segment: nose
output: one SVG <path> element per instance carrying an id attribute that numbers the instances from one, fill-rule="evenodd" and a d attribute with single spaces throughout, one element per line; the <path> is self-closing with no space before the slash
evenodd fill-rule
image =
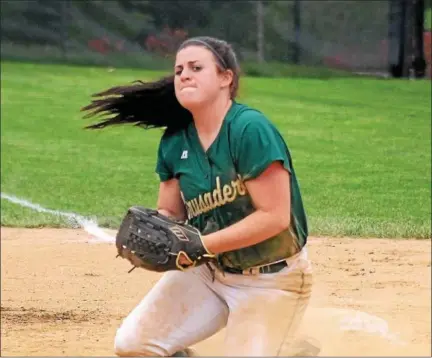
<path id="1" fill-rule="evenodd" d="M 183 69 L 180 75 L 181 82 L 182 80 L 183 82 L 189 80 L 191 77 L 190 71 L 189 70 L 185 68 L 186 69 Z"/>

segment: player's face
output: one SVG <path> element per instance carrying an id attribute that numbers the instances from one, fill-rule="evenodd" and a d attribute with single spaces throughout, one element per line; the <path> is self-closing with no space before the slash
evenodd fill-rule
<path id="1" fill-rule="evenodd" d="M 201 46 L 188 46 L 177 53 L 174 71 L 175 71 L 175 81 L 174 81 L 176 97 L 182 106 L 190 110 L 197 108 L 211 102 L 220 95 L 225 95 L 226 89 L 229 85 L 219 69 L 216 61 L 212 52 Z"/>

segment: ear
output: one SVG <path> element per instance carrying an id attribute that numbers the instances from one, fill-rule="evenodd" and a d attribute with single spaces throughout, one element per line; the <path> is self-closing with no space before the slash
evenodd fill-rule
<path id="1" fill-rule="evenodd" d="M 232 70 L 228 69 L 220 73 L 220 80 L 221 78 L 220 84 L 221 88 L 223 88 L 230 87 L 233 81 L 234 75 Z"/>

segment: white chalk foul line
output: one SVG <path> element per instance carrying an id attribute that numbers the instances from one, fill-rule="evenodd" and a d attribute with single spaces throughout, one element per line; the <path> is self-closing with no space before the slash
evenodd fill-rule
<path id="1" fill-rule="evenodd" d="M 113 242 L 116 240 L 111 236 L 109 235 L 100 228 L 95 220 L 85 217 L 75 213 L 68 212 L 64 212 L 57 210 L 53 210 L 45 208 L 38 204 L 35 204 L 25 199 L 22 199 L 15 196 L 4 193 L 1 193 L 1 199 L 7 200 L 10 202 L 39 212 L 51 214 L 57 216 L 64 217 L 70 225 L 74 228 L 81 228 L 94 237 L 96 240 L 104 242 Z"/>

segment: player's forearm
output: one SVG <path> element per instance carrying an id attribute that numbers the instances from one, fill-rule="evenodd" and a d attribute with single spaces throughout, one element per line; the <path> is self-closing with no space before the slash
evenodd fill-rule
<path id="1" fill-rule="evenodd" d="M 273 212 L 267 212 L 258 210 L 240 221 L 228 227 L 216 232 L 203 236 L 204 244 L 211 253 L 217 254 L 242 248 L 254 245 L 276 235 L 287 228 L 290 223 L 289 214 L 278 215 Z"/>
<path id="2" fill-rule="evenodd" d="M 183 214 L 184 213 L 176 213 L 172 211 L 166 209 L 160 208 L 158 208 L 158 212 L 161 214 L 165 216 L 179 220 L 184 220 L 185 218 Z"/>

